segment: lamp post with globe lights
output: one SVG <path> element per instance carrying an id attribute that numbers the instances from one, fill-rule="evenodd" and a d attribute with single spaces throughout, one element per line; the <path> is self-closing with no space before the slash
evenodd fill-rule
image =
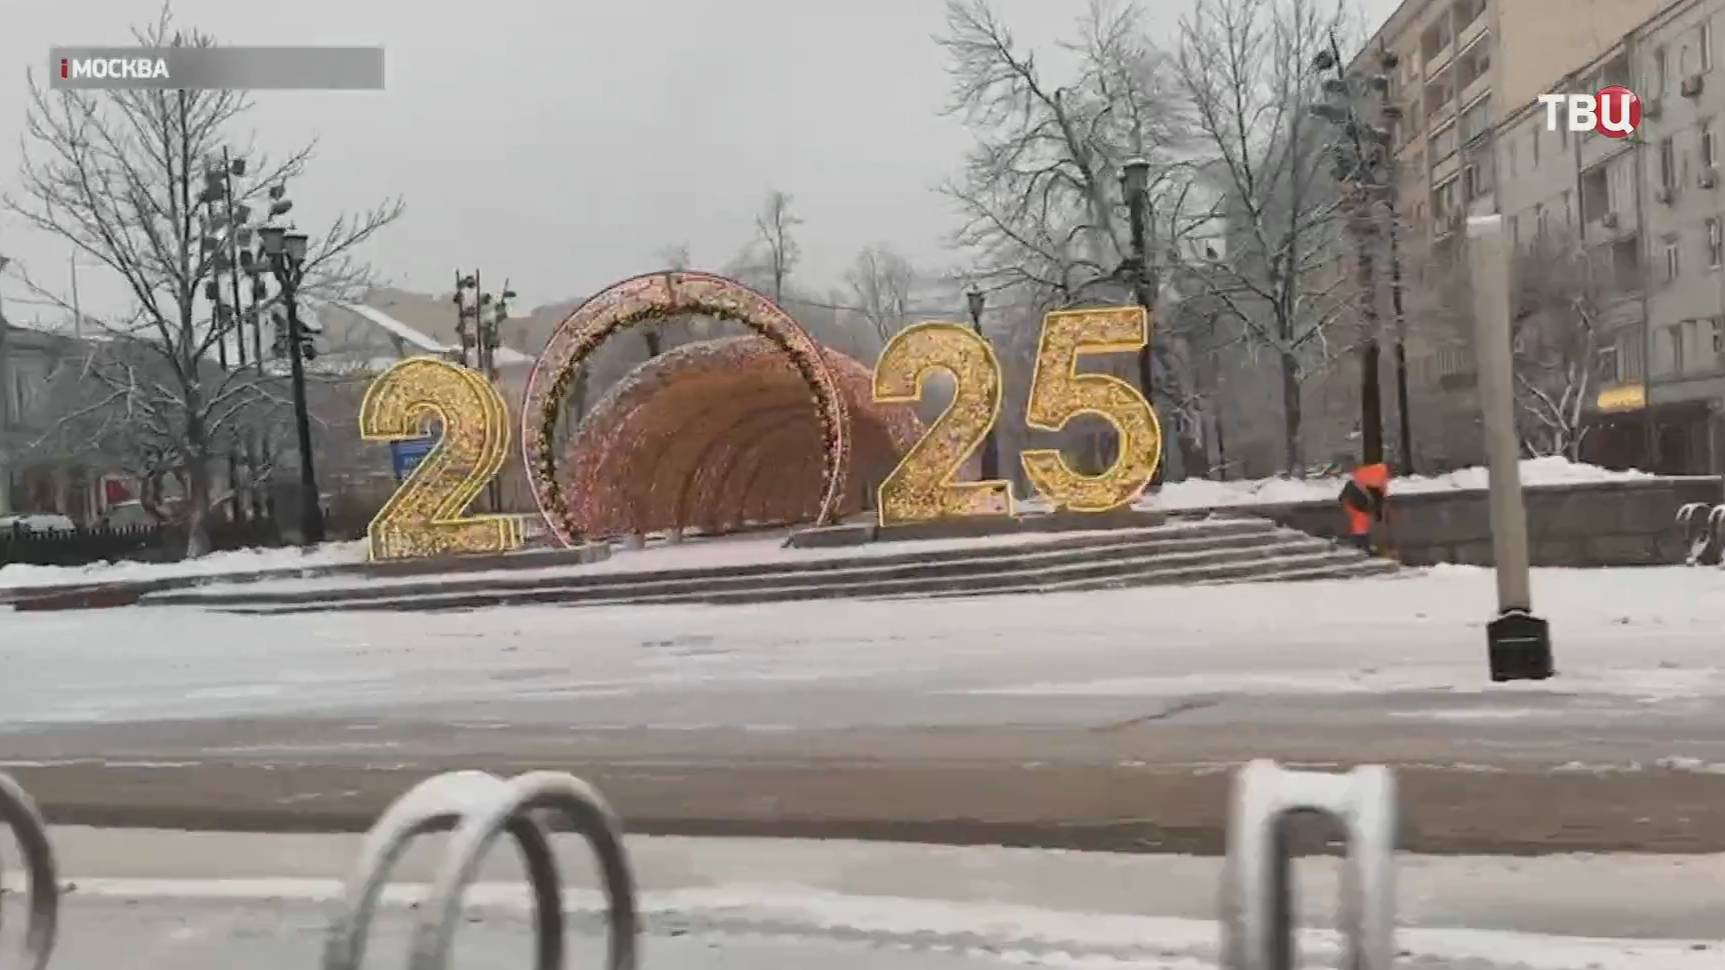
<path id="1" fill-rule="evenodd" d="M 293 231 L 281 226 L 269 225 L 258 231 L 263 256 L 278 283 L 287 321 L 287 343 L 300 465 L 301 523 L 303 545 L 314 545 L 323 542 L 324 528 L 320 496 L 316 479 L 306 392 L 305 360 L 315 355 L 301 321 L 297 304 L 298 290 L 303 279 L 308 239 L 303 232 Z"/>

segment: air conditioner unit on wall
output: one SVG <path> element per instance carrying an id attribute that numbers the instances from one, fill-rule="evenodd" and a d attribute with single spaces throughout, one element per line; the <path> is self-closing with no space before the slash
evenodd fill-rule
<path id="1" fill-rule="evenodd" d="M 1675 195 L 1674 191 L 1668 187 L 1663 187 L 1656 190 L 1655 195 L 1655 200 L 1663 204 L 1670 204 L 1674 201 Z"/>
<path id="2" fill-rule="evenodd" d="M 1703 90 L 1703 76 L 1699 74 L 1691 74 L 1682 80 L 1680 90 L 1681 96 L 1692 98 L 1698 96 Z"/>
<path id="3" fill-rule="evenodd" d="M 1619 218 L 1616 212 L 1612 211 L 1605 213 L 1600 220 L 1603 227 L 1610 229 L 1616 228 L 1619 224 Z"/>
<path id="4" fill-rule="evenodd" d="M 1643 100 L 1643 115 L 1646 120 L 1658 119 L 1662 113 L 1662 103 L 1660 98 L 1656 97 Z"/>
<path id="5" fill-rule="evenodd" d="M 1697 182 L 1699 187 L 1705 189 L 1711 189 L 1715 187 L 1717 183 L 1717 174 L 1715 169 L 1710 168 L 1704 168 L 1698 173 Z"/>

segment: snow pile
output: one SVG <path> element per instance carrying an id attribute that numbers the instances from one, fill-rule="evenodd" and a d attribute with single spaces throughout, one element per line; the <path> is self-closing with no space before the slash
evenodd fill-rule
<path id="1" fill-rule="evenodd" d="M 1276 478 L 1221 482 L 1195 479 L 1166 485 L 1157 496 L 1147 495 L 1138 503 L 1140 507 L 1173 510 L 1314 501 L 1335 501 L 1347 480 L 1338 476 L 1302 479 Z M 1569 460 L 1558 456 L 1522 460 L 1520 468 L 1523 487 L 1530 487 L 1647 479 L 1654 476 L 1637 470 L 1619 471 Z M 1482 466 L 1473 466 L 1438 476 L 1411 476 L 1394 478 L 1391 488 L 1392 495 L 1485 490 L 1489 487 L 1489 470 Z"/>
<path id="2" fill-rule="evenodd" d="M 163 579 L 177 577 L 237 574 L 365 562 L 367 557 L 366 542 L 327 543 L 307 552 L 297 547 L 275 548 L 254 548 L 214 553 L 198 559 L 167 563 L 131 562 L 104 562 L 75 567 L 16 564 L 0 566 L 0 588 L 25 588 Z"/>

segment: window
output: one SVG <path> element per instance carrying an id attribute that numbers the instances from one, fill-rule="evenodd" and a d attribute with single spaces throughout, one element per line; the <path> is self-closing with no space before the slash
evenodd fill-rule
<path id="1" fill-rule="evenodd" d="M 1716 366 L 1725 364 L 1725 316 L 1710 317 L 1711 331 L 1711 347 L 1715 360 Z"/>
<path id="2" fill-rule="evenodd" d="M 1660 186 L 1668 191 L 1674 190 L 1676 182 L 1676 154 L 1673 140 L 1669 137 L 1661 140 L 1659 145 L 1660 157 Z"/>
<path id="3" fill-rule="evenodd" d="M 1621 333 L 1615 338 L 1618 354 L 1620 379 L 1627 381 L 1641 380 L 1644 376 L 1644 347 L 1639 330 Z"/>
<path id="4" fill-rule="evenodd" d="M 1609 385 L 1621 383 L 1624 379 L 1621 369 L 1618 348 L 1610 345 L 1597 348 L 1598 376 L 1602 383 Z"/>
<path id="5" fill-rule="evenodd" d="M 1706 220 L 1708 259 L 1708 265 L 1713 268 L 1719 268 L 1725 265 L 1725 236 L 1722 236 L 1722 228 L 1719 218 L 1711 217 Z"/>
<path id="6" fill-rule="evenodd" d="M 1652 342 L 1650 376 L 1657 378 L 1667 376 L 1673 373 L 1675 368 L 1675 354 L 1672 330 L 1667 327 L 1660 327 L 1652 330 Z"/>
<path id="7" fill-rule="evenodd" d="M 1450 124 L 1443 128 L 1433 138 L 1432 158 L 1436 161 L 1440 161 L 1455 153 L 1458 145 L 1456 125 Z"/>
<path id="8" fill-rule="evenodd" d="M 1516 176 L 1518 171 L 1517 156 L 1515 142 L 1511 141 L 1505 141 L 1505 148 L 1508 170 L 1508 174 L 1512 177 Z"/>
<path id="9" fill-rule="evenodd" d="M 1713 62 L 1711 20 L 1704 20 L 1699 27 L 1697 40 L 1700 60 L 1700 70 L 1704 72 L 1711 70 Z"/>
<path id="10" fill-rule="evenodd" d="M 40 371 L 24 365 L 20 362 L 14 364 L 10 375 L 11 405 L 11 415 L 13 420 L 20 423 L 34 417 L 41 394 L 44 378 Z"/>
<path id="11" fill-rule="evenodd" d="M 1666 77 L 1668 68 L 1667 59 L 1667 51 L 1663 46 L 1654 51 L 1652 71 L 1652 75 L 1648 80 L 1647 86 L 1653 97 L 1662 96 L 1665 92 Z"/>
<path id="12" fill-rule="evenodd" d="M 1702 166 L 1706 168 L 1714 168 L 1717 163 L 1717 149 L 1713 127 L 1710 119 L 1700 122 L 1698 136 L 1699 143 L 1698 150 Z"/>
<path id="13" fill-rule="evenodd" d="M 1542 243 L 1547 239 L 1547 213 L 1543 204 L 1535 205 L 1535 230 L 1538 241 Z"/>
<path id="14" fill-rule="evenodd" d="M 1680 248 L 1675 240 L 1668 240 L 1665 244 L 1665 281 L 1669 283 L 1676 280 L 1680 272 Z"/>
<path id="15" fill-rule="evenodd" d="M 1477 163 L 1470 163 L 1463 169 L 1463 184 L 1465 199 L 1470 202 L 1488 195 L 1493 189 L 1490 165 L 1483 167 Z"/>
<path id="16" fill-rule="evenodd" d="M 1540 127 L 1536 123 L 1531 130 L 1531 164 L 1536 170 L 1540 162 Z"/>
<path id="17" fill-rule="evenodd" d="M 1490 108 L 1490 98 L 1483 99 L 1465 112 L 1461 119 L 1461 137 L 1464 142 L 1471 142 L 1489 133 L 1491 129 Z"/>

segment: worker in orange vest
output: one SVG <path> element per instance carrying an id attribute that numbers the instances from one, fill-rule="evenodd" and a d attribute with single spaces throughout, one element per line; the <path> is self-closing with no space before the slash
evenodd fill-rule
<path id="1" fill-rule="evenodd" d="M 1391 474 L 1388 464 L 1380 462 L 1361 466 L 1355 469 L 1340 496 L 1340 502 L 1347 519 L 1348 541 L 1367 553 L 1374 552 L 1371 533 L 1374 522 L 1384 522 L 1387 516 L 1387 501 Z"/>

